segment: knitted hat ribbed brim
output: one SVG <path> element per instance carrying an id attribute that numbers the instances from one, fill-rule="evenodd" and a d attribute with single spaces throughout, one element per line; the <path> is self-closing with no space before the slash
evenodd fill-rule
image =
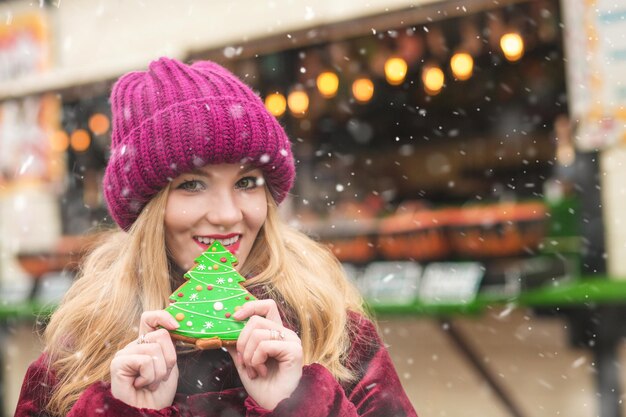
<path id="1" fill-rule="evenodd" d="M 240 80 L 226 69 L 212 62 L 203 61 L 188 66 L 174 59 L 162 58 L 151 63 L 147 71 L 128 73 L 115 82 L 110 99 L 113 118 L 111 153 L 104 177 L 104 194 L 110 213 L 119 226 L 126 230 L 132 225 L 147 202 L 174 178 L 181 174 L 209 164 L 230 163 L 244 163 L 261 169 L 268 188 L 277 203 L 281 203 L 295 182 L 295 168 L 289 140 L 283 128 L 267 110 L 258 96 Z"/>

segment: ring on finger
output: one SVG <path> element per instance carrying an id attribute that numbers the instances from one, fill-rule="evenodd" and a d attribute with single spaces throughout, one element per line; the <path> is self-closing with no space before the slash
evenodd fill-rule
<path id="1" fill-rule="evenodd" d="M 151 341 L 147 339 L 146 335 L 145 334 L 141 334 L 137 340 L 137 344 L 142 344 L 151 343 Z"/>
<path id="2" fill-rule="evenodd" d="M 284 332 L 275 330 L 276 329 L 269 329 L 270 333 L 270 340 L 274 341 L 277 340 L 285 340 L 285 336 Z"/>

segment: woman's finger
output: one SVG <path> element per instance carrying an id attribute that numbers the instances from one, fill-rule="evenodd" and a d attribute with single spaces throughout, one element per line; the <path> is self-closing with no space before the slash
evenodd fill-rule
<path id="1" fill-rule="evenodd" d="M 137 339 L 130 342 L 121 350 L 116 353 L 116 355 L 133 354 L 149 354 L 154 346 L 159 346 L 168 368 L 172 368 L 176 364 L 177 360 L 176 352 L 174 344 L 167 330 L 163 329 L 144 334 Z"/>
<path id="2" fill-rule="evenodd" d="M 141 316 L 139 330 L 139 335 L 143 335 L 147 333 L 155 331 L 162 327 L 169 330 L 177 329 L 180 326 L 176 319 L 167 312 L 163 310 L 156 310 L 154 311 L 145 311 Z"/>
<path id="3" fill-rule="evenodd" d="M 251 367 L 251 360 L 254 353 L 258 346 L 261 342 L 269 340 L 270 334 L 270 330 L 262 328 L 257 328 L 250 332 L 247 341 L 242 346 L 241 354 L 243 363 L 246 367 Z"/>
<path id="4" fill-rule="evenodd" d="M 275 323 L 263 317 L 257 316 L 252 316 L 245 325 L 237 339 L 237 348 L 240 353 L 243 353 L 244 350 L 252 333 L 258 329 L 266 329 L 277 325 Z"/>
<path id="5" fill-rule="evenodd" d="M 238 352 L 236 348 L 228 347 L 227 346 L 227 350 L 231 357 L 239 374 L 242 375 L 244 372 L 248 377 L 248 378 L 252 380 L 256 378 L 258 375 L 254 369 L 247 367 L 243 364 L 242 355 Z"/>
<path id="6" fill-rule="evenodd" d="M 159 345 L 155 343 L 156 349 L 157 350 L 156 354 L 151 356 L 153 361 L 154 369 L 154 381 L 147 386 L 151 391 L 155 391 L 164 380 L 166 380 L 169 373 L 169 371 L 166 366 L 165 361 L 161 349 Z"/>
<path id="7" fill-rule="evenodd" d="M 116 356 L 139 355 L 146 355 L 152 358 L 154 362 L 155 380 L 149 389 L 157 389 L 159 383 L 168 379 L 171 372 L 177 362 L 175 347 L 166 329 L 160 329 L 155 331 L 148 333 L 141 338 L 130 343 L 123 349 L 116 354 Z"/>
<path id="8" fill-rule="evenodd" d="M 266 363 L 271 358 L 277 361 L 279 364 L 283 363 L 301 363 L 302 353 L 302 349 L 300 344 L 293 342 L 285 342 L 273 340 L 266 340 L 261 342 L 260 342 L 250 359 L 250 366 L 257 370 L 260 375 L 264 377 L 266 376 L 268 371 Z"/>
<path id="9" fill-rule="evenodd" d="M 267 299 L 265 300 L 256 300 L 245 303 L 238 311 L 234 313 L 233 317 L 238 320 L 243 320 L 256 315 L 264 317 L 282 326 L 283 324 L 278 308 L 275 301 L 271 299 Z"/>
<path id="10" fill-rule="evenodd" d="M 144 354 L 130 354 L 117 356 L 112 360 L 111 367 L 112 379 L 116 377 L 124 379 L 128 379 L 133 381 L 133 386 L 138 389 L 146 386 L 154 382 L 155 377 L 154 364 L 152 357 Z"/>
<path id="11" fill-rule="evenodd" d="M 237 341 L 237 348 L 240 352 L 244 351 L 250 337 L 253 332 L 257 329 L 264 329 L 268 331 L 263 339 L 285 341 L 293 341 L 301 344 L 301 341 L 298 335 L 293 331 L 268 320 L 261 318 L 257 316 L 253 316 L 243 329 Z"/>
<path id="12" fill-rule="evenodd" d="M 161 349 L 161 355 L 164 361 L 167 371 L 168 376 L 172 368 L 176 365 L 177 361 L 176 349 L 168 331 L 164 329 L 160 329 L 149 333 L 144 336 L 144 340 L 155 343 L 159 345 Z"/>

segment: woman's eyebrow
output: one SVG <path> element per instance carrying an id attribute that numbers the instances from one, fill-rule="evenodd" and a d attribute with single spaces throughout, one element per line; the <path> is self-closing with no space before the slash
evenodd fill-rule
<path id="1" fill-rule="evenodd" d="M 200 169 L 195 169 L 191 171 L 188 174 L 205 177 L 206 178 L 210 177 L 209 176 L 208 174 Z"/>
<path id="2" fill-rule="evenodd" d="M 249 165 L 244 165 L 240 167 L 240 171 L 239 169 L 240 174 L 244 174 L 257 169 L 257 167 Z"/>
<path id="3" fill-rule="evenodd" d="M 188 174 L 193 175 L 199 176 L 203 177 L 208 178 L 212 177 L 211 173 L 208 173 L 199 168 L 197 168 L 193 170 L 188 172 Z M 242 175 L 251 171 L 253 171 L 260 168 L 250 165 L 241 165 L 237 174 Z"/>

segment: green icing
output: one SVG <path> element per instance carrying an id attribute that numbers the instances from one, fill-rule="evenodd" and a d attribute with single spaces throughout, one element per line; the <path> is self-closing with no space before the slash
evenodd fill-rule
<path id="1" fill-rule="evenodd" d="M 199 339 L 218 337 L 223 340 L 236 340 L 245 325 L 245 321 L 239 321 L 232 318 L 237 306 L 241 306 L 248 301 L 256 299 L 240 285 L 245 279 L 234 269 L 237 259 L 219 241 L 215 241 L 205 252 L 195 259 L 196 265 L 184 275 L 187 281 L 176 290 L 170 297 L 170 304 L 165 310 L 178 320 L 180 327 L 172 332 L 183 336 Z"/>

